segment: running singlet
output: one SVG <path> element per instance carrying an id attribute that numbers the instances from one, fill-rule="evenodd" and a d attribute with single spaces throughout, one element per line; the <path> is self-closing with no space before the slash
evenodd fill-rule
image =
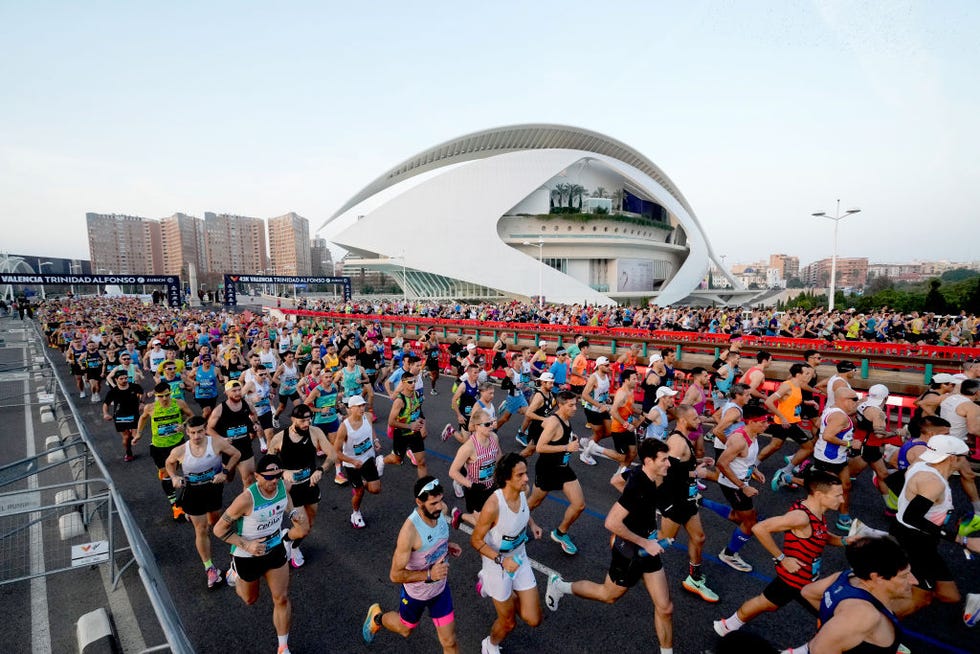
<path id="1" fill-rule="evenodd" d="M 364 463 L 375 456 L 374 443 L 374 434 L 372 426 L 368 419 L 362 418 L 361 426 L 355 429 L 348 418 L 343 421 L 347 431 L 347 437 L 343 445 L 343 455 Z M 344 467 L 354 467 L 351 463 L 346 461 L 342 463 Z"/>
<path id="2" fill-rule="evenodd" d="M 683 438 L 689 450 L 688 460 L 682 461 L 672 456 L 668 457 L 670 464 L 663 482 L 662 491 L 666 497 L 672 503 L 698 497 L 697 480 L 690 475 L 698 465 L 694 445 L 687 436 L 676 430 L 672 435 L 676 434 Z"/>
<path id="3" fill-rule="evenodd" d="M 257 540 L 264 541 L 267 553 L 274 547 L 280 544 L 282 540 L 280 531 L 283 519 L 288 502 L 288 496 L 284 482 L 281 478 L 277 483 L 274 495 L 270 498 L 264 497 L 256 484 L 249 485 L 248 490 L 252 497 L 253 507 L 251 513 L 241 517 L 236 524 L 236 533 L 245 540 Z M 250 559 L 253 555 L 242 548 L 231 545 L 231 554 L 236 557 Z"/>
<path id="4" fill-rule="evenodd" d="M 841 409 L 836 406 L 824 412 L 821 422 L 820 438 L 816 443 L 814 449 L 814 455 L 818 460 L 834 464 L 841 464 L 847 461 L 849 445 L 853 438 L 854 425 L 850 417 Z M 848 428 L 834 436 L 844 441 L 843 445 L 833 444 L 823 438 L 827 428 L 827 420 L 833 412 L 840 412 L 848 418 Z"/>
<path id="5" fill-rule="evenodd" d="M 244 438 L 249 438 L 253 425 L 248 406 L 243 401 L 241 406 L 237 411 L 230 408 L 228 402 L 226 401 L 221 404 L 222 410 L 216 425 L 216 430 L 230 440 L 236 440 Z"/>
<path id="6" fill-rule="evenodd" d="M 795 424 L 801 422 L 802 404 L 802 389 L 798 386 L 790 384 L 791 391 L 788 395 L 780 399 L 777 405 L 778 412 L 786 417 L 789 424 Z"/>
<path id="7" fill-rule="evenodd" d="M 625 422 L 629 424 L 632 424 L 634 416 L 633 411 L 634 400 L 632 394 L 628 394 L 625 403 L 616 410 L 620 418 Z M 618 421 L 612 419 L 611 430 L 614 433 L 622 433 L 628 430 Z"/>
<path id="8" fill-rule="evenodd" d="M 437 517 L 435 526 L 429 526 L 416 509 L 409 517 L 419 536 L 421 547 L 411 553 L 406 569 L 412 571 L 426 570 L 448 554 L 449 525 L 442 513 Z M 403 585 L 405 593 L 416 600 L 427 600 L 436 597 L 445 589 L 447 582 L 446 578 L 429 583 L 425 582 L 410 582 Z"/>
<path id="9" fill-rule="evenodd" d="M 541 395 L 543 399 L 543 404 L 536 412 L 545 418 L 550 416 L 556 405 L 556 400 L 554 394 L 545 394 L 539 390 L 534 392 Z M 539 439 L 543 429 L 543 421 L 534 420 L 530 420 L 527 429 L 529 440 L 535 442 Z"/>
<path id="10" fill-rule="evenodd" d="M 165 407 L 159 403 L 155 403 L 151 417 L 151 444 L 157 447 L 168 447 L 178 445 L 183 439 L 184 435 L 182 427 L 183 419 L 181 408 L 176 402 L 171 401 L 170 405 Z"/>
<path id="11" fill-rule="evenodd" d="M 479 388 L 478 383 L 471 385 L 466 377 L 462 380 L 463 390 L 458 400 L 458 411 L 468 420 L 472 412 L 473 407 L 479 394 Z"/>
<path id="12" fill-rule="evenodd" d="M 269 397 L 271 385 L 267 379 L 264 383 L 254 383 L 255 387 L 253 407 L 258 416 L 265 415 L 271 411 L 271 402 Z"/>
<path id="13" fill-rule="evenodd" d="M 170 388 L 171 394 L 174 399 L 184 399 L 184 383 L 181 377 L 170 379 L 164 376 L 160 381 L 168 384 Z"/>
<path id="14" fill-rule="evenodd" d="M 508 505 L 502 490 L 498 489 L 494 493 L 498 502 L 498 518 L 496 523 L 486 534 L 485 541 L 489 546 L 498 551 L 501 555 L 519 557 L 526 560 L 525 545 L 528 539 L 526 529 L 529 522 L 530 514 L 525 493 L 521 491 L 518 511 L 514 513 Z M 495 565 L 492 560 L 484 557 L 484 565 L 488 562 Z"/>
<path id="15" fill-rule="evenodd" d="M 869 602 L 893 624 L 895 634 L 892 643 L 886 646 L 880 646 L 864 642 L 845 652 L 857 654 L 893 654 L 897 649 L 901 634 L 901 628 L 897 617 L 869 592 L 854 586 L 850 583 L 851 570 L 845 569 L 828 589 L 823 594 L 819 608 L 820 623 L 825 623 L 831 619 L 838 604 L 842 601 L 848 599 L 859 599 Z"/>
<path id="16" fill-rule="evenodd" d="M 571 456 L 570 452 L 560 452 L 556 453 L 541 453 L 539 456 L 536 469 L 555 468 L 567 467 Z M 562 429 L 562 434 L 558 439 L 551 441 L 550 445 L 561 447 L 568 445 L 570 443 L 572 430 L 570 424 L 563 421 L 558 416 L 554 416 L 558 421 Z"/>
<path id="17" fill-rule="evenodd" d="M 212 437 L 208 435 L 204 451 L 201 456 L 195 456 L 192 451 L 191 444 L 187 443 L 181 467 L 183 474 L 189 484 L 194 485 L 211 483 L 214 478 L 222 469 L 222 463 L 221 456 L 214 451 Z"/>
<path id="18" fill-rule="evenodd" d="M 646 427 L 644 438 L 654 438 L 661 441 L 666 441 L 669 420 L 666 411 L 657 404 L 650 411 L 657 411 L 658 419 L 657 423 L 651 422 Z"/>
<path id="19" fill-rule="evenodd" d="M 731 471 L 737 479 L 744 482 L 748 482 L 758 463 L 757 459 L 759 449 L 758 440 L 750 438 L 743 427 L 733 431 L 726 442 L 726 448 L 733 442 L 732 439 L 742 437 L 749 446 L 748 453 L 744 456 L 738 456 L 733 458 L 729 464 Z M 719 475 L 718 484 L 733 488 L 737 488 L 735 484 L 725 475 Z"/>
<path id="20" fill-rule="evenodd" d="M 317 425 L 333 423 L 338 417 L 337 407 L 338 389 L 333 383 L 328 390 L 321 385 L 318 385 L 318 394 L 314 401 L 314 415 L 313 424 Z M 322 412 L 324 408 L 327 412 Z"/>
<path id="21" fill-rule="evenodd" d="M 284 364 L 282 366 L 282 374 L 280 377 L 280 396 L 286 396 L 291 395 L 297 392 L 297 386 L 299 381 L 298 368 L 296 365 L 290 367 Z"/>
<path id="22" fill-rule="evenodd" d="M 790 510 L 803 510 L 808 517 L 811 533 L 809 537 L 803 538 L 794 534 L 792 530 L 786 531 L 784 535 L 783 552 L 786 557 L 794 558 L 799 562 L 801 567 L 797 572 L 791 573 L 782 565 L 776 565 L 777 576 L 791 587 L 799 589 L 815 580 L 820 573 L 820 558 L 828 539 L 827 523 L 824 517 L 818 517 L 809 510 L 801 499 L 791 505 Z"/>
<path id="23" fill-rule="evenodd" d="M 403 401 L 403 406 L 398 416 L 398 422 L 410 424 L 422 418 L 421 402 L 417 396 L 412 397 L 408 397 L 402 394 L 397 395 Z M 397 428 L 395 432 L 402 436 L 409 436 L 414 433 L 412 429 L 408 428 Z"/>
<path id="24" fill-rule="evenodd" d="M 593 400 L 600 404 L 609 404 L 610 400 L 609 401 L 610 380 L 608 375 L 601 377 L 598 373 L 594 373 L 596 383 L 593 389 L 592 394 Z M 588 403 L 583 400 L 582 405 L 587 409 L 591 411 L 597 411 L 597 407 Z"/>
<path id="25" fill-rule="evenodd" d="M 742 407 L 733 401 L 729 401 L 723 406 L 721 414 L 723 418 L 728 413 L 729 409 L 734 408 L 738 410 L 739 414 L 739 419 L 724 429 L 724 432 L 727 439 L 735 430 L 740 429 L 746 425 L 743 419 L 742 420 L 743 412 Z"/>
<path id="26" fill-rule="evenodd" d="M 474 459 L 466 461 L 467 478 L 474 483 L 488 488 L 494 484 L 494 474 L 496 467 L 496 462 L 499 455 L 499 445 L 494 437 L 489 437 L 485 446 L 481 444 L 474 433 L 470 436 L 474 449 Z"/>
<path id="27" fill-rule="evenodd" d="M 302 434 L 294 428 L 289 428 L 283 434 L 280 455 L 284 469 L 293 471 L 293 483 L 307 482 L 316 468 L 316 448 L 309 432 Z M 301 437 L 298 442 L 292 440 L 291 433 Z"/>
<path id="28" fill-rule="evenodd" d="M 205 368 L 202 366 L 195 371 L 195 385 L 194 392 L 195 398 L 202 399 L 210 399 L 217 398 L 218 394 L 217 383 L 217 378 L 213 367 Z"/>
<path id="29" fill-rule="evenodd" d="M 934 504 L 925 514 L 925 518 L 930 522 L 938 526 L 944 525 L 952 514 L 953 506 L 952 495 L 948 481 L 933 467 L 922 461 L 916 461 L 905 473 L 906 484 L 915 474 L 920 473 L 932 474 L 942 481 L 945 488 L 944 496 L 942 501 Z M 899 523 L 908 528 L 918 530 L 904 521 L 904 514 L 908 507 L 911 500 L 907 497 L 904 488 L 898 495 L 898 508 L 896 517 Z"/>
<path id="30" fill-rule="evenodd" d="M 349 398 L 356 395 L 363 395 L 364 390 L 361 381 L 365 371 L 359 366 L 355 366 L 353 372 L 345 368 L 341 370 L 341 384 L 345 397 Z"/>

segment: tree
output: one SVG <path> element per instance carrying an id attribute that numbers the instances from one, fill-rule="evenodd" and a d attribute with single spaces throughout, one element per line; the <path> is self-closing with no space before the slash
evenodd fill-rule
<path id="1" fill-rule="evenodd" d="M 591 196 L 597 198 L 607 198 L 608 196 L 605 188 L 600 186 L 595 189 Z"/>
<path id="2" fill-rule="evenodd" d="M 877 293 L 883 290 L 893 289 L 895 285 L 893 281 L 887 276 L 878 276 L 871 279 L 866 288 L 866 293 L 872 294 Z"/>
<path id="3" fill-rule="evenodd" d="M 578 184 L 571 184 L 569 190 L 569 207 L 574 207 L 575 205 L 574 199 L 577 199 L 577 208 L 581 211 L 582 205 L 582 201 L 583 195 L 586 190 L 585 187 Z"/>
<path id="4" fill-rule="evenodd" d="M 980 276 L 980 272 L 975 271 L 967 268 L 957 268 L 944 272 L 940 277 L 941 281 L 946 282 L 956 282 Z"/>
<path id="5" fill-rule="evenodd" d="M 623 189 L 618 189 L 612 193 L 613 207 L 614 210 L 621 211 L 623 207 L 624 193 Z"/>
<path id="6" fill-rule="evenodd" d="M 787 281 L 786 287 L 789 288 L 796 289 L 800 288 L 804 288 L 803 282 L 797 277 L 790 277 Z"/>

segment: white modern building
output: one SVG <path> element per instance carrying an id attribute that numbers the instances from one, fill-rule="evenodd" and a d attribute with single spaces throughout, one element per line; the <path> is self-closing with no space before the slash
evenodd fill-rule
<path id="1" fill-rule="evenodd" d="M 660 305 L 679 303 L 738 303 L 754 296 L 725 271 L 731 288 L 705 289 L 709 261 L 724 271 L 690 205 L 673 182 L 653 162 L 625 144 L 595 132 L 567 126 L 534 124 L 498 128 L 467 135 L 428 149 L 392 168 L 356 194 L 322 225 L 318 232 L 352 253 L 348 265 L 382 271 L 396 279 L 408 297 L 447 299 L 545 298 L 548 302 L 608 304 L 650 298 Z"/>

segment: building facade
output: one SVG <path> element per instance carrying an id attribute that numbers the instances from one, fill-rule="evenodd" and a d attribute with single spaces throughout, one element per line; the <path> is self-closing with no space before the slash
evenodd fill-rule
<path id="1" fill-rule="evenodd" d="M 181 213 L 176 213 L 161 220 L 161 225 L 164 260 L 164 274 L 179 275 L 184 279 L 188 279 L 190 265 L 194 266 L 198 275 L 202 277 L 210 271 L 206 251 L 205 223 L 202 219 Z"/>
<path id="2" fill-rule="evenodd" d="M 312 238 L 310 242 L 311 274 L 318 276 L 334 276 L 334 264 L 331 251 L 329 249 L 327 240 L 322 238 Z"/>
<path id="3" fill-rule="evenodd" d="M 800 277 L 799 257 L 783 254 L 771 254 L 768 268 L 777 270 L 780 278 L 783 280 L 787 280 Z"/>
<path id="4" fill-rule="evenodd" d="M 259 218 L 205 212 L 206 251 L 209 271 L 213 274 L 218 275 L 239 273 L 268 274 L 270 270 L 267 249 L 265 222 Z"/>
<path id="5" fill-rule="evenodd" d="M 86 221 L 90 258 L 94 274 L 164 274 L 164 258 L 163 254 L 161 225 L 159 221 L 143 217 L 118 214 L 103 214 L 86 212 Z"/>
<path id="6" fill-rule="evenodd" d="M 284 215 L 268 219 L 268 240 L 270 252 L 270 260 L 272 272 L 277 275 L 308 275 L 312 274 L 311 253 L 309 230 L 309 221 L 305 218 L 291 212 Z"/>
<path id="7" fill-rule="evenodd" d="M 869 261 L 867 257 L 851 258 L 837 257 L 837 276 L 836 285 L 838 289 L 848 287 L 857 288 L 866 286 L 868 278 Z M 801 278 L 805 286 L 812 287 L 828 287 L 830 280 L 832 265 L 832 258 L 826 258 L 812 263 L 803 268 L 801 272 Z"/>

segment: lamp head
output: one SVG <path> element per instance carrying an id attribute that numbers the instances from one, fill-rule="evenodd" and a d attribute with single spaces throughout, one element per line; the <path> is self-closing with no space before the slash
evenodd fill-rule
<path id="1" fill-rule="evenodd" d="M 849 215 L 858 213 L 862 210 L 859 208 L 854 208 L 846 210 L 845 215 Z"/>
<path id="2" fill-rule="evenodd" d="M 818 212 L 810 214 L 815 217 L 825 217 L 827 213 L 823 212 Z"/>

